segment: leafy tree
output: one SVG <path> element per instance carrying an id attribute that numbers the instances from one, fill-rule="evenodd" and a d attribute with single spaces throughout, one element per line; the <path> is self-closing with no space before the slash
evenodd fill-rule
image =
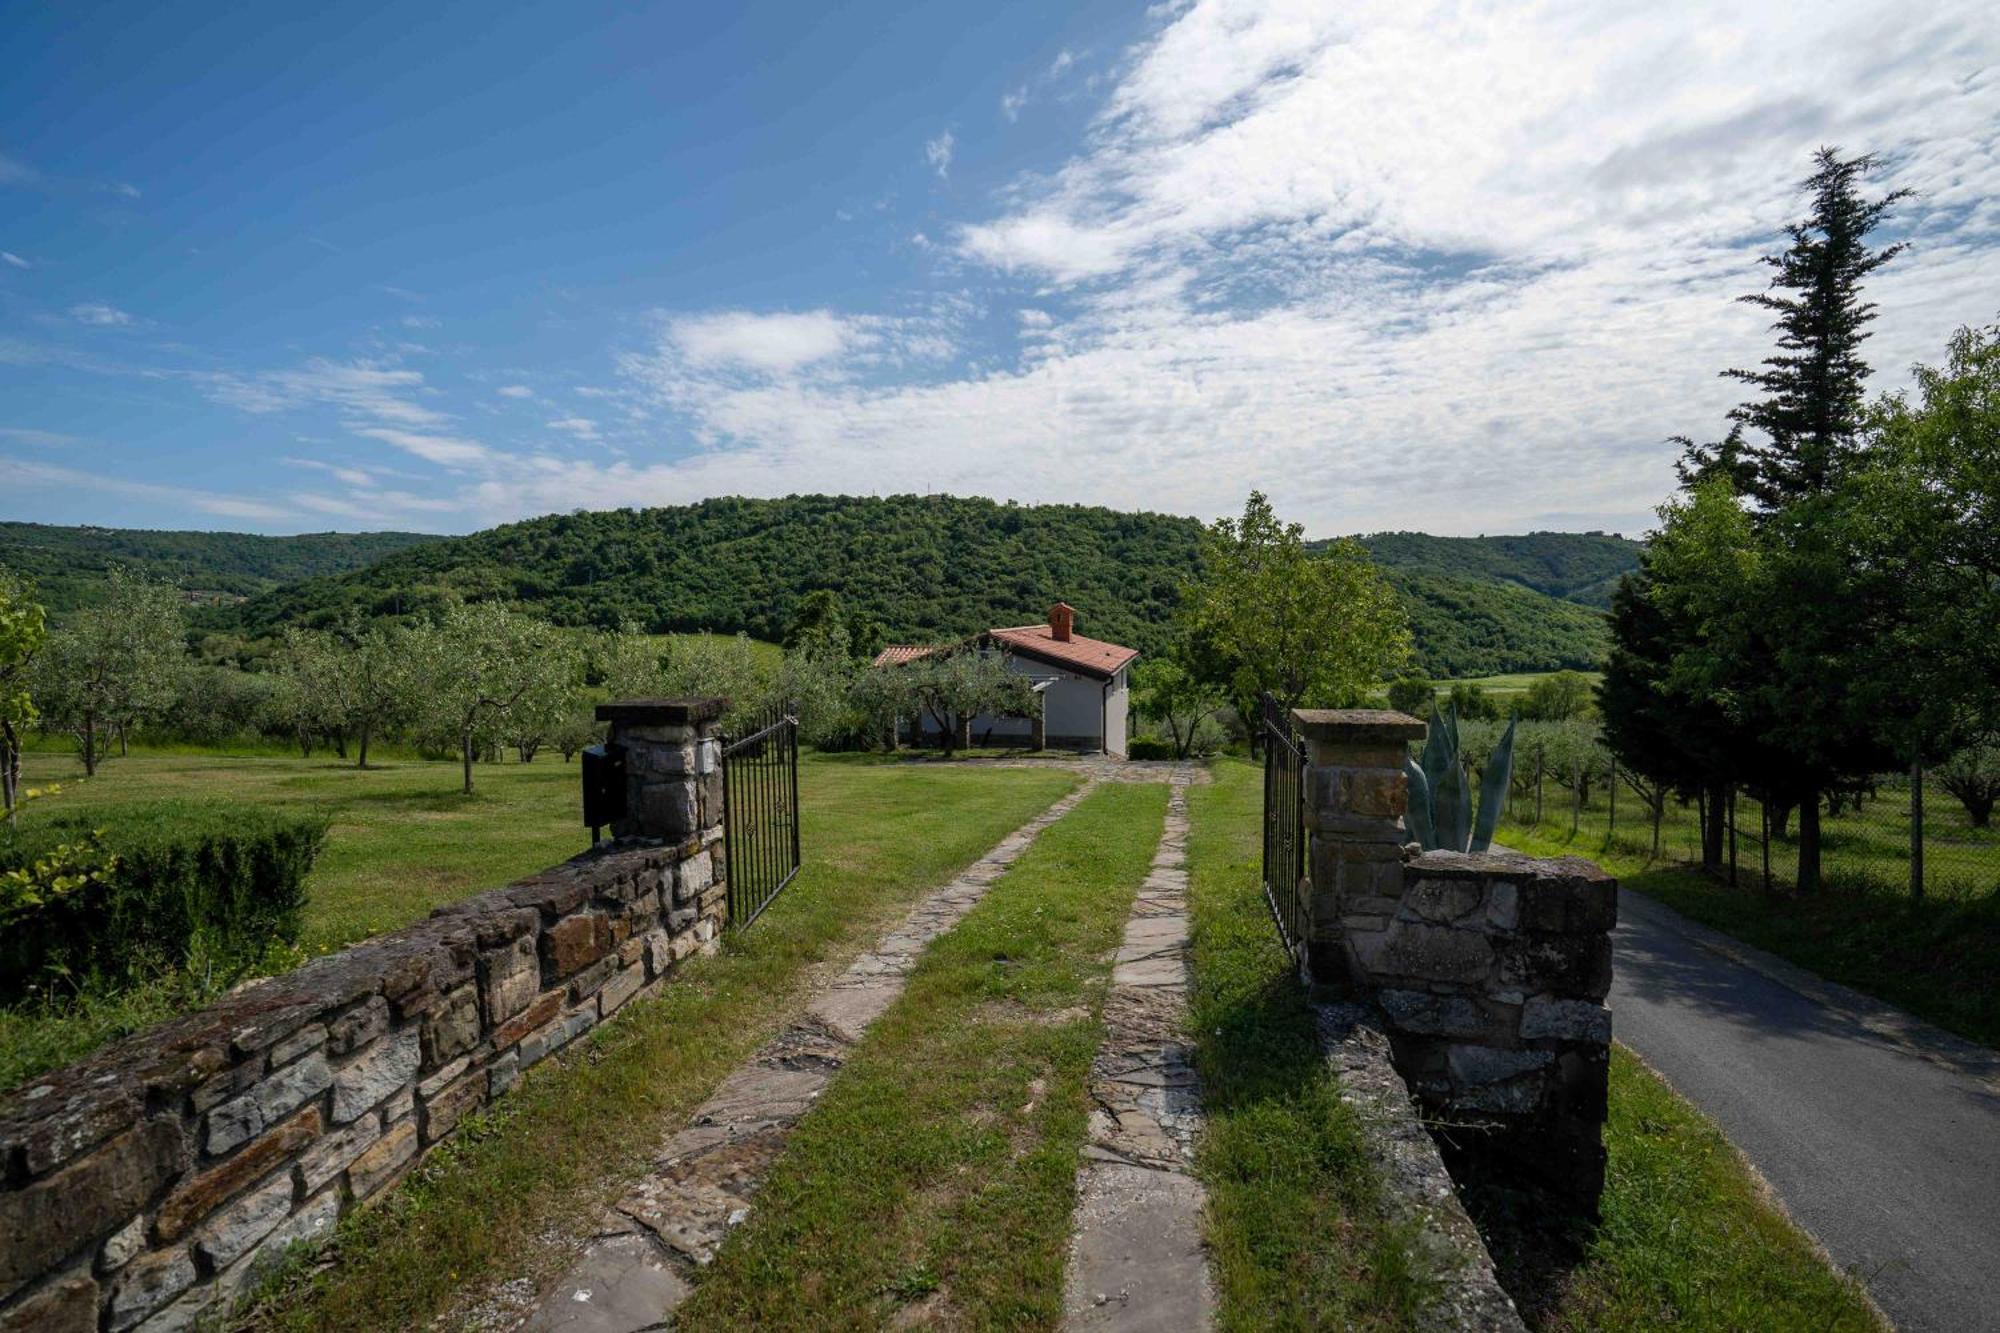
<path id="1" fill-rule="evenodd" d="M 1411 674 L 1402 676 L 1391 682 L 1387 692 L 1387 700 L 1392 709 L 1420 719 L 1426 717 L 1433 705 L 1435 697 L 1435 688 L 1431 680 L 1423 676 Z"/>
<path id="2" fill-rule="evenodd" d="M 573 694 L 547 742 L 556 748 L 565 763 L 570 762 L 583 749 L 598 742 L 603 737 L 603 728 L 595 719 L 595 699 L 587 690 L 579 690 Z"/>
<path id="3" fill-rule="evenodd" d="M 464 793 L 473 792 L 473 761 L 481 748 L 495 739 L 514 708 L 563 693 L 578 673 L 572 642 L 555 628 L 495 603 L 447 605 L 436 619 L 410 631 L 409 651 L 432 727 L 455 740 L 462 764 Z"/>
<path id="4" fill-rule="evenodd" d="M 1246 721 L 1254 718 L 1257 695 L 1268 690 L 1287 710 L 1305 704 L 1338 706 L 1358 701 L 1410 655 L 1408 620 L 1395 594 L 1359 543 L 1341 539 L 1309 552 L 1300 525 L 1281 523 L 1263 493 L 1252 491 L 1240 520 L 1220 519 L 1207 530 L 1204 575 L 1184 590 L 1183 608 L 1196 660 L 1211 682 L 1226 690 Z"/>
<path id="5" fill-rule="evenodd" d="M 1134 708 L 1141 718 L 1165 726 L 1173 743 L 1174 759 L 1187 759 L 1201 725 L 1224 701 L 1222 693 L 1212 682 L 1201 679 L 1175 656 L 1143 661 L 1134 672 Z"/>
<path id="6" fill-rule="evenodd" d="M 68 625 L 49 634 L 34 666 L 33 698 L 45 724 L 66 730 L 75 738 L 87 775 L 93 775 L 104 756 L 108 733 L 125 733 L 140 720 L 171 703 L 186 653 L 183 613 L 179 595 L 170 587 L 115 568 L 110 575 L 103 604 L 76 613 Z"/>
<path id="7" fill-rule="evenodd" d="M 748 635 L 690 635 L 672 641 L 663 666 L 664 685 L 671 696 L 720 697 L 730 701 L 726 721 L 736 726 L 770 701 L 775 683 L 772 670 L 758 654 Z"/>
<path id="8" fill-rule="evenodd" d="M 1479 721 L 1495 720 L 1502 716 L 1502 708 L 1479 684 L 1468 682 L 1457 682 L 1452 685 L 1448 697 L 1449 705 L 1460 719 Z"/>
<path id="9" fill-rule="evenodd" d="M 45 614 L 26 583 L 0 567 L 0 803 L 11 822 L 19 799 L 21 763 L 21 729 L 36 720 L 38 716 L 29 686 L 29 671 L 46 638 Z"/>
<path id="10" fill-rule="evenodd" d="M 928 717 L 940 734 L 940 744 L 948 755 L 956 750 L 960 735 L 977 716 L 1030 716 L 1042 705 L 1027 677 L 1008 669 L 1003 655 L 965 648 L 953 651 L 943 651 L 874 673 L 891 681 L 899 696 L 899 713 L 918 723 Z"/>
<path id="11" fill-rule="evenodd" d="M 1536 720 L 1562 722 L 1582 717 L 1588 710 L 1591 697 L 1591 686 L 1587 677 L 1576 671 L 1560 671 L 1534 681 L 1528 690 L 1521 709 L 1523 716 Z"/>
<path id="12" fill-rule="evenodd" d="M 1989 828 L 1994 805 L 2000 802 L 2000 735 L 1988 735 L 1959 750 L 1932 771 L 1938 783 L 1963 805 L 1972 828 Z"/>
<path id="13" fill-rule="evenodd" d="M 1859 354 L 1876 307 L 1859 296 L 1862 281 L 1906 248 L 1900 243 L 1872 250 L 1866 239 L 1911 192 L 1897 189 L 1871 201 L 1861 196 L 1861 182 L 1880 165 L 1871 154 L 1843 159 L 1836 148 L 1822 148 L 1815 156 L 1815 172 L 1802 184 L 1813 200 L 1807 219 L 1788 226 L 1789 248 L 1762 261 L 1774 271 L 1768 290 L 1740 298 L 1776 315 L 1777 349 L 1758 369 L 1730 369 L 1724 375 L 1750 386 L 1759 396 L 1732 411 L 1731 421 L 1764 437 L 1748 440 L 1738 431 L 1716 451 L 1690 450 L 1692 471 L 1729 473 L 1738 490 L 1768 512 L 1829 489 L 1856 454 L 1864 413 L 1864 384 L 1870 369 Z"/>
<path id="14" fill-rule="evenodd" d="M 317 742 L 344 735 L 349 708 L 347 667 L 337 639 L 329 632 L 288 627 L 271 662 L 272 687 L 266 705 L 269 722 L 294 737 L 303 757 L 310 757 Z"/>

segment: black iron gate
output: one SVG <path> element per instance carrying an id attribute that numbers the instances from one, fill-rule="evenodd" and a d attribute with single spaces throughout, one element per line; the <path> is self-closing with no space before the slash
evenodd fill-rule
<path id="1" fill-rule="evenodd" d="M 1266 899 L 1284 945 L 1296 958 L 1303 947 L 1307 928 L 1306 841 L 1304 822 L 1304 781 L 1307 745 L 1292 726 L 1289 715 L 1268 692 L 1260 696 L 1260 727 L 1264 753 L 1263 854 L 1263 883 Z"/>
<path id="2" fill-rule="evenodd" d="M 796 706 L 781 703 L 751 721 L 751 730 L 739 738 L 724 737 L 723 755 L 725 856 L 730 922 L 735 929 L 747 929 L 795 876 L 801 860 L 798 808 L 798 728 Z"/>

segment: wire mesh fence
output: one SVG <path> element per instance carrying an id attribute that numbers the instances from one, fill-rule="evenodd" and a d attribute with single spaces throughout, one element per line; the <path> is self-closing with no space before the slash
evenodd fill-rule
<path id="1" fill-rule="evenodd" d="M 1704 818 L 1716 820 L 1719 870 L 1739 885 L 1789 889 L 1798 884 L 1799 811 L 1740 788 L 1726 792 L 1712 815 L 1700 800 L 1679 798 L 1607 763 L 1588 773 L 1531 764 L 1516 773 L 1508 806 L 1509 822 L 1570 840 L 1580 855 L 1611 851 L 1643 859 L 1702 862 Z M 1973 898 L 2000 893 L 2000 821 L 1954 797 L 1919 771 L 1885 775 L 1823 798 L 1821 805 L 1821 875 L 1828 888 L 1880 892 L 1913 892 L 1941 898 Z"/>

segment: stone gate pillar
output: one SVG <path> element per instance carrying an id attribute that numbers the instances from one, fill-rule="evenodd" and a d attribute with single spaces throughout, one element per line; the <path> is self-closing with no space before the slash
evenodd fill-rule
<path id="1" fill-rule="evenodd" d="M 611 825 L 613 836 L 654 838 L 677 843 L 721 826 L 723 814 L 721 720 L 727 701 L 720 698 L 626 699 L 597 705 L 596 719 L 610 724 L 608 742 L 624 751 L 627 788 L 626 815 Z"/>
<path id="2" fill-rule="evenodd" d="M 1617 883 L 1586 859 L 1430 851 L 1404 845 L 1408 786 L 1402 767 L 1406 744 L 1423 736 L 1424 725 L 1399 713 L 1300 711 L 1293 718 L 1310 745 L 1307 791 L 1311 889 L 1307 968 L 1316 989 L 1367 1005 L 1389 1040 L 1393 1061 L 1432 1122 L 1453 1126 L 1440 1143 L 1455 1172 L 1491 1173 L 1542 1192 L 1570 1213 L 1595 1217 L 1602 1189 L 1611 1013 L 1603 1005 L 1611 979 Z"/>

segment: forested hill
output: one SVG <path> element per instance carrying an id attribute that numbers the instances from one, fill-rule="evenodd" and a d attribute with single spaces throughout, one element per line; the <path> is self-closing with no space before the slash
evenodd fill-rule
<path id="1" fill-rule="evenodd" d="M 109 568 L 118 564 L 181 587 L 199 601 L 249 597 L 282 584 L 359 569 L 395 552 L 437 537 L 405 532 L 342 533 L 332 532 L 279 537 L 227 532 L 163 531 L 0 522 L 0 565 L 33 580 L 40 600 L 56 616 L 97 599 Z"/>
<path id="2" fill-rule="evenodd" d="M 848 611 L 875 620 L 892 640 L 927 641 L 1041 619 L 1052 600 L 1063 599 L 1078 607 L 1080 632 L 1150 650 L 1163 645 L 1180 584 L 1195 571 L 1201 526 L 1193 519 L 1080 506 L 1020 506 L 973 498 L 796 496 L 777 500 L 718 498 L 683 507 L 574 513 L 539 518 L 401 552 L 364 571 L 279 589 L 218 615 L 250 631 L 331 617 L 350 605 L 368 614 L 408 613 L 451 589 L 469 597 L 506 597 L 531 604 L 558 623 L 609 626 L 629 621 L 654 631 L 717 630 L 780 640 L 801 598 L 817 588 L 837 590 Z"/>
<path id="3" fill-rule="evenodd" d="M 1081 632 L 1155 652 L 1166 643 L 1179 587 L 1196 570 L 1201 527 L 1191 518 L 1078 506 L 1023 506 L 940 496 L 800 497 L 771 500 L 724 498 L 681 507 L 553 515 L 450 539 L 395 533 L 268 538 L 228 534 L 127 532 L 0 523 L 0 562 L 34 578 L 58 612 L 86 597 L 109 563 L 125 561 L 193 590 L 257 593 L 243 604 L 207 606 L 198 615 L 207 627 L 261 634 L 288 623 L 327 623 L 352 609 L 366 616 L 417 613 L 449 594 L 518 601 L 563 624 L 611 626 L 628 621 L 655 631 L 703 629 L 780 640 L 804 594 L 827 587 L 892 640 L 931 641 L 993 626 L 1038 620 L 1057 597 L 1078 607 Z M 1614 577 L 1637 562 L 1638 544 L 1594 533 L 1452 538 L 1393 532 L 1363 538 L 1403 595 L 1411 615 L 1422 670 L 1439 678 L 1599 664 L 1607 641 L 1597 605 Z"/>

